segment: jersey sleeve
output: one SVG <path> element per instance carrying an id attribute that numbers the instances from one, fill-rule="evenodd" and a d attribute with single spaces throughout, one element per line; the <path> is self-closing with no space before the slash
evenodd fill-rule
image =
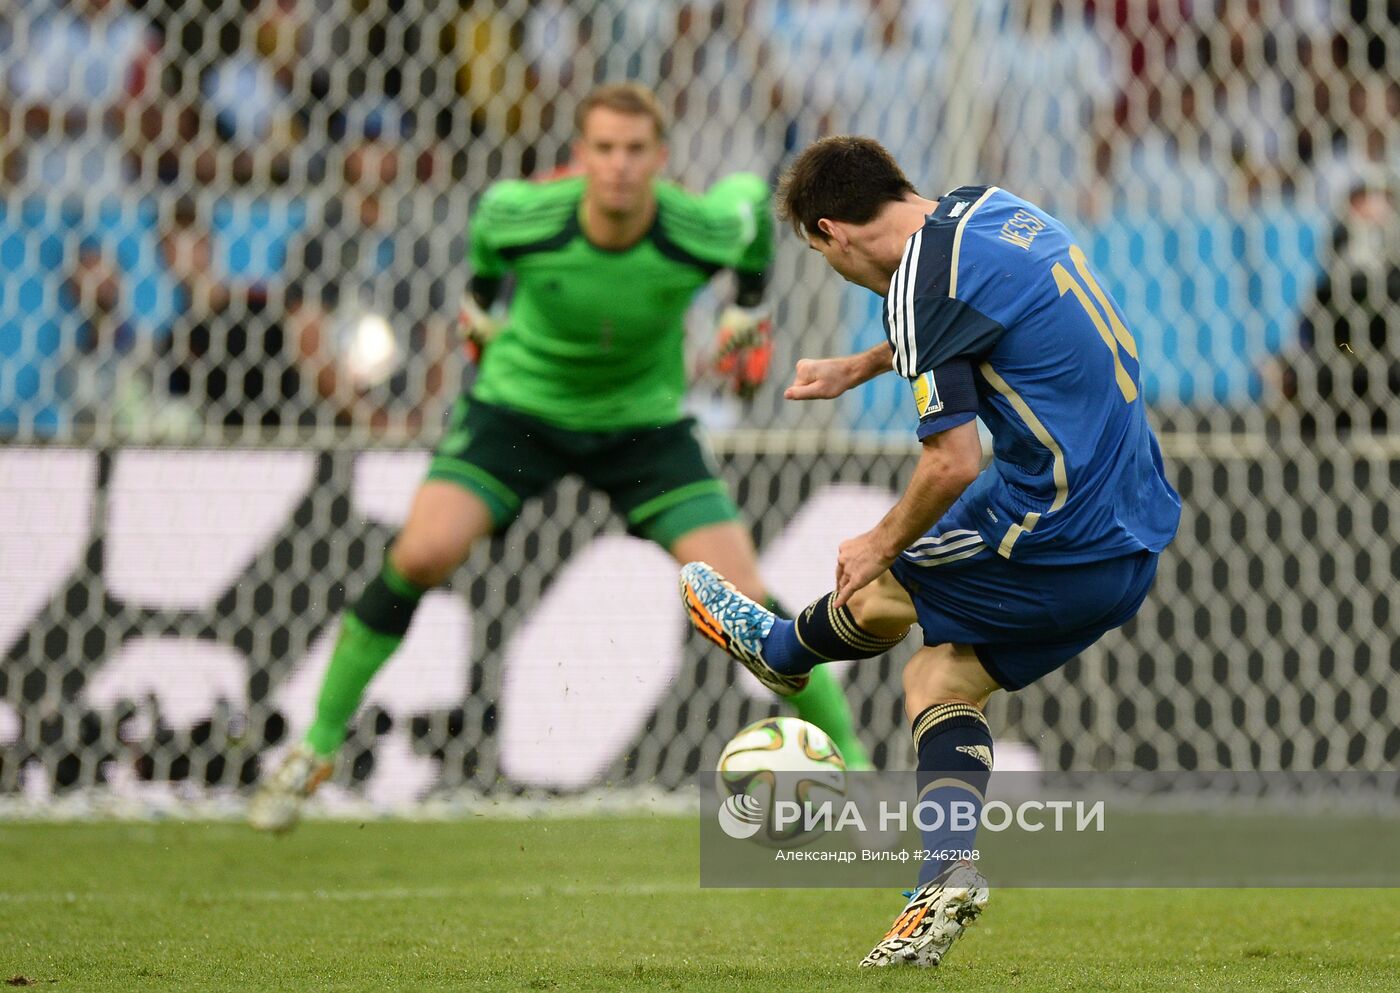
<path id="1" fill-rule="evenodd" d="M 991 349 L 1005 332 L 1005 328 L 969 304 L 950 295 L 950 274 L 957 229 L 955 217 L 938 218 L 935 214 L 924 227 L 911 236 L 887 294 L 883 317 L 887 335 L 894 353 L 894 370 L 909 380 L 958 358 L 977 359 Z"/>
<path id="2" fill-rule="evenodd" d="M 500 280 L 506 275 L 507 264 L 500 251 L 499 235 L 505 215 L 511 211 L 511 201 L 518 198 L 512 188 L 519 183 L 512 181 L 494 183 L 482 197 L 470 220 L 468 257 L 473 279 L 487 282 Z"/>
<path id="3" fill-rule="evenodd" d="M 738 286 L 737 302 L 750 307 L 760 301 L 766 281 L 768 268 L 774 256 L 774 229 L 767 184 L 753 173 L 738 173 L 716 182 L 704 195 L 695 195 L 669 183 L 659 184 L 657 189 L 662 209 L 660 239 L 667 254 L 710 273 L 723 269 L 735 270 Z"/>
<path id="4" fill-rule="evenodd" d="M 722 246 L 733 256 L 729 266 L 741 273 L 762 273 L 772 264 L 775 248 L 774 227 L 768 185 L 754 173 L 737 173 L 720 180 L 711 186 L 702 201 L 706 213 L 725 231 L 728 244 Z"/>
<path id="5" fill-rule="evenodd" d="M 911 381 L 918 419 L 917 437 L 922 440 L 973 420 L 977 416 L 979 399 L 971 362 L 965 359 L 954 359 L 940 366 L 917 375 Z"/>
<path id="6" fill-rule="evenodd" d="M 516 258 L 529 252 L 563 244 L 576 229 L 578 205 L 582 195 L 582 178 L 566 177 L 561 179 L 543 182 L 506 180 L 494 183 L 483 195 L 470 221 L 468 259 L 475 278 L 498 281 L 504 277 Z"/>

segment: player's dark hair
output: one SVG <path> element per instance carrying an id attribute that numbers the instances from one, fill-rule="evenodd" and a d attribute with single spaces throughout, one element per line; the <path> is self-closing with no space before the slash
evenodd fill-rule
<path id="1" fill-rule="evenodd" d="M 915 190 L 888 151 L 875 140 L 859 136 L 839 135 L 820 139 L 803 151 L 781 179 L 777 199 L 779 217 L 790 222 L 797 234 L 828 238 L 817 226 L 821 218 L 860 224 L 872 221 L 886 203 L 900 201 Z"/>
<path id="2" fill-rule="evenodd" d="M 654 122 L 657 139 L 664 140 L 666 132 L 665 116 L 658 98 L 650 89 L 634 81 L 601 85 L 589 92 L 578 105 L 575 116 L 576 133 L 582 134 L 587 115 L 597 108 L 602 107 L 624 114 L 648 117 Z"/>

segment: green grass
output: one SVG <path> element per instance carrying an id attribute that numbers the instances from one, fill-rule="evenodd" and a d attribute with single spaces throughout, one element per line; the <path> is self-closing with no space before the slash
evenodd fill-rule
<path id="1" fill-rule="evenodd" d="M 934 975 L 913 970 L 865 973 L 854 966 L 900 908 L 898 894 L 875 890 L 702 891 L 697 888 L 696 823 L 687 818 L 447 822 L 443 823 L 311 823 L 285 839 L 267 839 L 235 824 L 0 824 L 0 980 L 22 976 L 44 991 L 240 991 L 635 990 L 756 991 L 905 990 L 939 986 L 959 991 L 1400 991 L 1400 890 L 994 890 L 990 910 Z"/>

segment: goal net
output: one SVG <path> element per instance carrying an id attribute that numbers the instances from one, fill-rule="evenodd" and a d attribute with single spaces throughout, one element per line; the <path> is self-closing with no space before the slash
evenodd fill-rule
<path id="1" fill-rule="evenodd" d="M 0 795 L 51 809 L 61 798 L 232 796 L 307 724 L 339 614 L 368 579 L 407 506 L 448 407 L 470 375 L 451 333 L 472 206 L 490 181 L 566 167 L 575 105 L 596 82 L 627 78 L 653 85 L 671 117 L 669 176 L 696 189 L 740 168 L 772 178 L 812 137 L 850 131 L 882 139 L 924 193 L 992 181 L 1043 205 L 1070 224 L 1135 333 L 1147 397 L 1186 515 L 1143 613 L 1052 678 L 991 705 L 997 732 L 1045 767 L 1086 769 L 1383 768 L 1400 759 L 1400 659 L 1390 612 L 1400 566 L 1391 518 L 1400 468 L 1400 351 L 1387 331 L 1400 317 L 1398 21 L 1393 5 L 1281 0 L 914 3 L 762 0 L 327 3 L 320 0 L 253 0 L 221 5 L 30 0 L 0 11 L 0 635 Z M 331 794 L 409 810 L 429 796 L 570 793 L 617 785 L 671 790 L 716 756 L 730 733 L 777 707 L 748 677 L 687 632 L 667 556 L 628 535 L 602 499 L 566 479 L 426 599 L 403 651 L 372 686 Z M 839 279 L 783 232 L 770 293 L 779 332 L 774 379 L 746 404 L 700 374 L 689 400 L 758 539 L 766 579 L 791 607 L 826 592 L 838 542 L 874 521 L 903 487 L 915 457 L 906 387 L 879 381 L 833 404 L 785 404 L 780 379 L 798 356 L 854 351 L 880 341 L 879 300 Z M 915 644 L 841 670 L 862 732 L 881 764 L 911 762 L 897 673 Z M 371 386 L 358 383 L 352 358 L 368 321 L 405 357 Z M 696 301 L 689 319 L 696 368 L 728 289 L 722 279 Z"/>

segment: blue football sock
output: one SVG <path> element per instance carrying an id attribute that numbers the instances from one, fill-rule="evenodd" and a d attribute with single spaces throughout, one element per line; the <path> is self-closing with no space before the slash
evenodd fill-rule
<path id="1" fill-rule="evenodd" d="M 931 811 L 920 819 L 922 840 L 925 849 L 932 852 L 973 849 L 993 761 L 993 740 L 984 716 L 977 708 L 965 703 L 944 703 L 929 707 L 918 715 L 913 724 L 913 735 L 918 754 L 919 802 L 934 804 L 943 812 L 941 819 Z M 919 880 L 921 885 L 932 879 L 956 859 L 935 859 L 922 862 Z"/>
<path id="2" fill-rule="evenodd" d="M 793 620 L 778 619 L 764 643 L 763 658 L 771 668 L 788 675 L 806 674 L 822 662 L 871 658 L 882 654 L 899 644 L 904 639 L 904 632 L 894 638 L 877 636 L 860 627 L 849 608 L 844 606 L 838 610 L 831 607 L 835 594 L 831 593 L 810 604 Z"/>

